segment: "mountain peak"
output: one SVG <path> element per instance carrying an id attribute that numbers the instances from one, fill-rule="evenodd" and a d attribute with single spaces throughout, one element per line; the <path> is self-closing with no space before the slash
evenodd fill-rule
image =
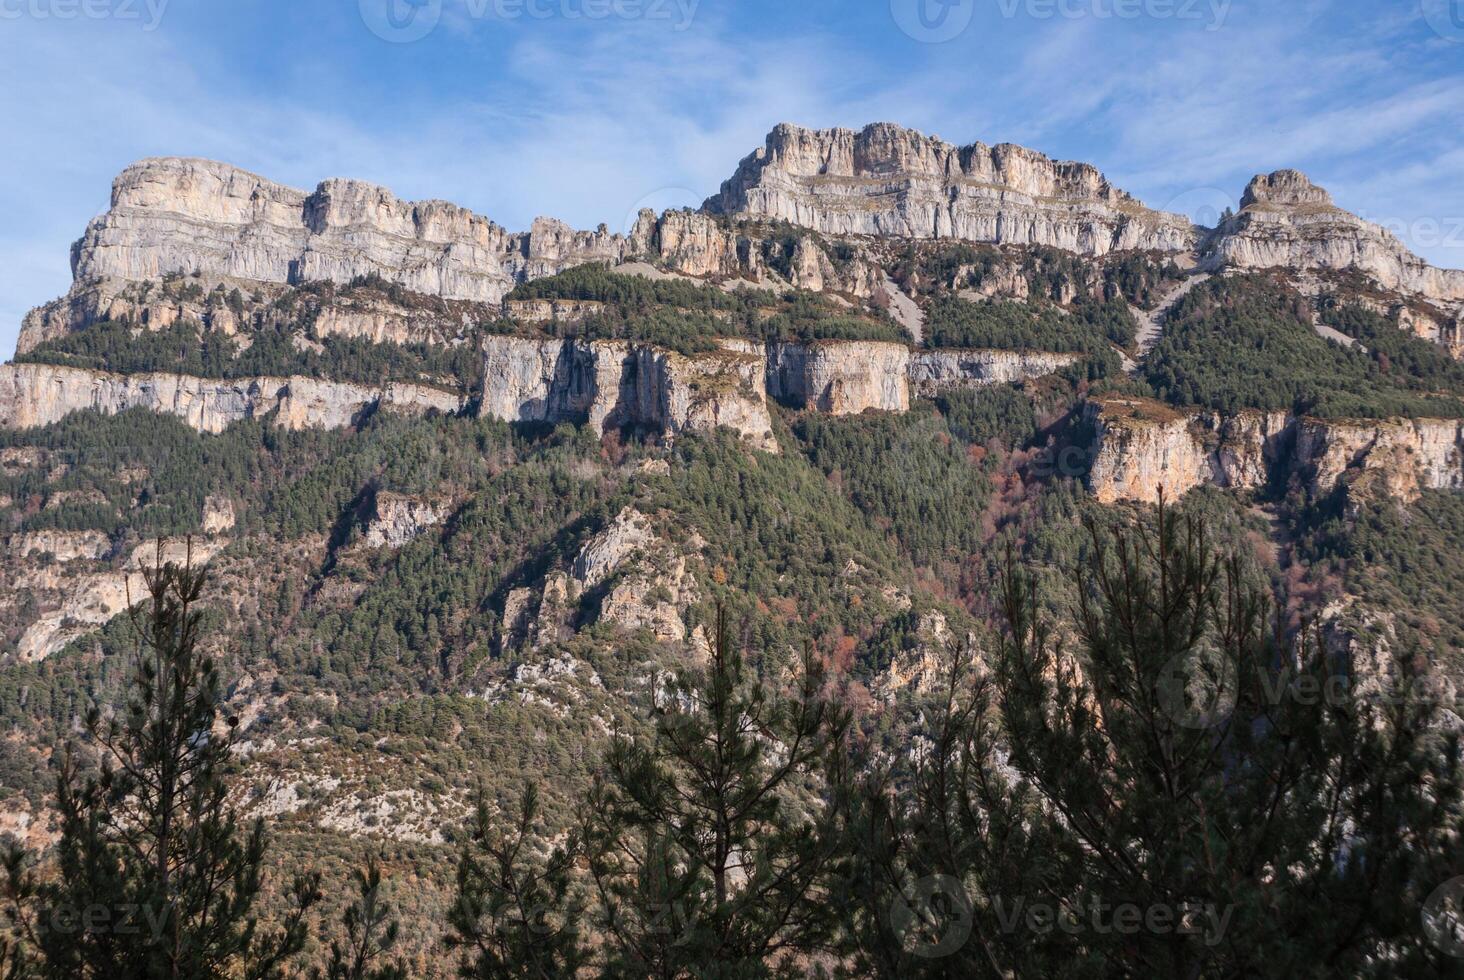
<path id="1" fill-rule="evenodd" d="M 953 238 L 1002 244 L 1046 245 L 1095 256 L 1122 249 L 1185 251 L 1194 245 L 1192 224 L 1183 216 L 1153 211 L 1110 183 L 1098 169 L 1086 163 L 1056 161 L 1034 150 L 1012 144 L 959 146 L 892 123 L 875 123 L 860 129 L 811 129 L 782 122 L 770 132 L 764 145 L 742 160 L 736 172 L 703 207 L 710 213 L 789 222 L 823 234 L 915 238 Z"/>
<path id="2" fill-rule="evenodd" d="M 1325 189 L 1313 183 L 1307 175 L 1295 169 L 1280 169 L 1269 174 L 1255 176 L 1245 190 L 1241 203 L 1243 209 L 1257 205 L 1270 205 L 1286 207 L 1312 206 L 1317 207 L 1334 207 L 1332 198 Z"/>

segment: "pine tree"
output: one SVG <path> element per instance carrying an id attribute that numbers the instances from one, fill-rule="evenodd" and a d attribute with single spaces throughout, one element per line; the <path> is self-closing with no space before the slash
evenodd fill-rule
<path id="1" fill-rule="evenodd" d="M 470 951 L 460 970 L 460 976 L 485 980 L 549 980 L 576 975 L 585 958 L 579 930 L 585 907 L 573 887 L 573 863 L 580 851 L 574 835 L 542 859 L 537 787 L 530 783 L 523 793 L 516 821 L 505 830 L 493 821 L 487 800 L 480 792 L 473 839 L 459 859 L 456 900 L 449 914 L 449 945 Z"/>
<path id="2" fill-rule="evenodd" d="M 1077 576 L 1076 645 L 1070 646 L 1041 616 L 1034 582 L 1009 559 L 1001 591 L 1005 626 L 989 670 L 957 671 L 934 725 L 931 751 L 908 783 L 880 773 L 862 788 L 851 851 L 850 934 L 855 964 L 881 976 L 1075 975 L 1229 976 L 1438 975 L 1451 967 L 1420 925 L 1420 909 L 1434 888 L 1458 874 L 1459 746 L 1430 698 L 1371 689 L 1310 630 L 1288 637 L 1266 587 L 1251 583 L 1240 562 L 1213 549 L 1203 522 L 1180 517 L 1161 504 L 1156 527 L 1106 533 L 1089 524 L 1091 555 Z M 912 807 L 893 802 L 891 784 L 914 792 Z"/>
<path id="3" fill-rule="evenodd" d="M 237 719 L 220 720 L 221 686 L 216 666 L 201 650 L 202 622 L 197 606 L 206 574 L 186 564 L 164 563 L 161 541 L 156 564 L 143 570 L 147 596 L 130 612 L 139 643 L 125 706 L 110 719 L 93 709 L 87 726 L 101 755 L 100 771 L 85 777 L 69 749 L 56 786 L 60 831 L 55 879 L 37 890 L 33 923 L 44 976 L 75 978 L 144 978 L 273 977 L 305 943 L 305 913 L 319 898 L 318 879 L 308 876 L 295 881 L 292 908 L 274 935 L 263 936 L 254 915 L 267 843 L 261 821 L 241 829 L 229 802 L 226 769 Z"/>
<path id="4" fill-rule="evenodd" d="M 400 931 L 400 923 L 395 919 L 393 907 L 382 898 L 382 882 L 379 861 L 373 856 L 368 859 L 364 870 L 358 868 L 353 871 L 353 881 L 359 897 L 345 909 L 342 920 L 344 937 L 327 937 L 332 952 L 323 977 L 327 980 L 406 980 L 406 969 L 400 962 L 375 965 L 395 947 Z M 318 980 L 322 976 L 317 970 L 314 975 Z"/>
<path id="5" fill-rule="evenodd" d="M 808 652 L 791 698 L 778 695 L 753 679 L 730 638 L 725 611 L 718 610 L 715 641 L 704 676 L 682 670 L 657 693 L 653 735 L 646 739 L 618 737 L 607 751 L 603 771 L 583 807 L 583 832 L 590 874 L 609 951 L 605 969 L 613 975 L 644 977 L 802 975 L 807 960 L 831 949 L 838 915 L 827 900 L 842 833 L 842 811 L 824 783 L 844 762 L 848 714 L 823 698 L 825 673 Z"/>

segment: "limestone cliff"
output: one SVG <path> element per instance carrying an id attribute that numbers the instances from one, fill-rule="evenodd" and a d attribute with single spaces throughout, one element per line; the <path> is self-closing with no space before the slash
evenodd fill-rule
<path id="1" fill-rule="evenodd" d="M 892 124 L 879 123 L 857 132 L 844 129 L 810 130 L 783 123 L 770 133 L 764 146 L 742 161 L 735 175 L 703 206 L 708 212 L 786 221 L 829 235 L 896 236 L 906 238 L 958 238 L 972 241 L 1051 246 L 1091 256 L 1124 249 L 1188 250 L 1195 236 L 1189 219 L 1151 210 L 1110 184 L 1093 166 L 1055 161 L 1036 152 L 1010 144 L 957 146 Z"/>
<path id="2" fill-rule="evenodd" d="M 452 513 L 451 505 L 444 501 L 427 500 L 383 491 L 375 494 L 372 507 L 372 514 L 366 525 L 363 540 L 367 548 L 399 548 L 431 528 L 442 524 Z"/>
<path id="3" fill-rule="evenodd" d="M 908 410 L 910 403 L 909 377 L 912 352 L 906 345 L 880 342 L 830 342 L 774 344 L 768 351 L 768 390 L 773 397 L 786 403 L 836 415 L 857 414 L 869 409 L 900 412 Z"/>
<path id="4" fill-rule="evenodd" d="M 999 383 L 1014 383 L 1057 372 L 1082 360 L 1083 355 L 1054 353 L 995 350 L 917 350 L 912 355 L 909 367 L 909 379 L 915 393 L 926 397 L 955 388 L 967 388 Z"/>
<path id="5" fill-rule="evenodd" d="M 615 341 L 586 341 L 494 336 L 485 340 L 480 413 L 506 421 L 586 422 L 598 431 L 608 427 L 640 427 L 674 435 L 682 431 L 728 427 L 758 448 L 777 451 L 766 402 L 764 360 L 761 347 L 728 341 L 726 349 L 687 356 L 646 345 Z"/>
<path id="6" fill-rule="evenodd" d="M 1203 484 L 1252 490 L 1274 482 L 1296 481 L 1313 492 L 1326 493 L 1363 475 L 1389 495 L 1408 502 L 1424 489 L 1464 489 L 1464 424 L 1456 420 L 1422 419 L 1358 420 L 1295 418 L 1284 412 L 1247 411 L 1232 415 L 1174 408 L 1144 399 L 1110 397 L 1088 401 L 1085 416 L 1093 434 L 1088 480 L 1091 491 L 1101 502 L 1134 501 L 1154 502 L 1161 489 L 1172 500 Z"/>
<path id="7" fill-rule="evenodd" d="M 770 345 L 767 356 L 767 384 L 769 395 L 786 404 L 836 415 L 858 414 L 867 410 L 904 412 L 909 409 L 912 397 L 929 397 L 942 391 L 1002 382 L 1013 383 L 1052 373 L 1080 360 L 1082 355 L 991 350 L 914 349 L 901 344 L 867 341 L 819 341 L 808 343 L 779 343 Z"/>
<path id="8" fill-rule="evenodd" d="M 372 274 L 424 295 L 497 304 L 519 282 L 592 261 L 620 262 L 635 251 L 633 242 L 604 228 L 584 233 L 552 219 L 537 219 L 527 233 L 513 233 L 461 207 L 442 201 L 405 202 L 384 188 L 355 180 L 327 179 L 308 194 L 223 163 L 197 159 L 160 158 L 141 161 L 125 169 L 114 182 L 110 210 L 92 221 L 72 250 L 73 274 L 79 289 L 99 280 L 144 281 L 179 275 L 279 284 L 324 281 L 343 283 Z M 38 322 L 28 329 L 28 343 L 34 343 L 43 326 Z"/>
<path id="9" fill-rule="evenodd" d="M 503 648 L 539 650 L 571 634 L 576 623 L 588 617 L 626 629 L 647 629 L 661 642 L 682 642 L 689 638 L 684 612 L 701 596 L 686 555 L 657 532 L 650 517 L 630 507 L 625 507 L 582 546 L 565 569 L 548 572 L 537 588 L 527 586 L 511 590 L 505 601 L 500 643 Z M 598 595 L 598 609 L 586 599 Z"/>
<path id="10" fill-rule="evenodd" d="M 1103 504 L 1127 500 L 1153 502 L 1162 492 L 1167 499 L 1174 500 L 1210 479 L 1209 462 L 1204 447 L 1191 430 L 1193 416 L 1177 412 L 1161 404 L 1138 399 L 1112 398 L 1088 402 L 1088 420 L 1094 433 L 1088 480 L 1092 493 Z"/>
<path id="11" fill-rule="evenodd" d="M 340 428 L 353 424 L 365 411 L 376 408 L 413 413 L 433 411 L 449 414 L 461 410 L 461 398 L 446 391 L 421 385 L 393 384 L 377 387 L 300 377 L 217 380 L 170 374 L 120 375 L 74 368 L 37 364 L 0 364 L 0 427 L 27 428 L 51 424 L 76 411 L 93 410 L 109 415 L 136 408 L 174 415 L 199 431 L 217 433 L 237 421 L 267 417 L 285 428 Z"/>
<path id="12" fill-rule="evenodd" d="M 1326 489 L 1333 486 L 1352 472 L 1375 473 L 1388 495 L 1407 500 L 1414 499 L 1422 489 L 1464 489 L 1464 423 L 1454 420 L 1424 419 L 1394 419 L 1377 421 L 1305 419 L 1298 420 L 1295 439 L 1297 464 L 1304 467 L 1313 485 Z"/>
<path id="13" fill-rule="evenodd" d="M 192 542 L 170 541 L 164 545 L 144 544 L 134 549 L 121 568 L 103 571 L 65 572 L 57 576 L 33 575 L 3 586 L 15 588 L 38 599 L 42 610 L 41 615 L 29 624 L 17 642 L 17 659 L 23 663 L 37 662 L 59 651 L 71 642 L 95 630 L 126 610 L 130 602 L 146 594 L 143 570 L 160 561 L 182 564 L 190 555 L 195 567 L 201 567 L 228 545 L 227 539 L 216 538 Z"/>

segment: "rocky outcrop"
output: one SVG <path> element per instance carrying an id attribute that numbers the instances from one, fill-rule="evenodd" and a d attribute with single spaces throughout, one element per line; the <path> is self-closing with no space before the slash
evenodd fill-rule
<path id="1" fill-rule="evenodd" d="M 228 496 L 208 495 L 205 500 L 201 524 L 203 533 L 209 535 L 220 534 L 232 530 L 238 520 L 233 502 Z"/>
<path id="2" fill-rule="evenodd" d="M 112 547 L 110 537 L 99 531 L 79 531 L 75 532 L 44 530 L 15 535 L 8 541 L 8 550 L 13 557 L 23 559 L 36 555 L 46 555 L 59 562 L 102 559 L 110 553 Z"/>
<path id="3" fill-rule="evenodd" d="M 769 395 L 787 405 L 838 415 L 858 414 L 867 410 L 906 412 L 913 396 L 928 397 L 941 391 L 1000 383 L 1013 383 L 1052 373 L 1081 360 L 1081 355 L 990 350 L 913 349 L 901 344 L 867 341 L 817 341 L 809 343 L 781 343 L 770 345 L 767 357 L 767 384 Z"/>
<path id="4" fill-rule="evenodd" d="M 582 547 L 565 570 L 550 571 L 537 590 L 527 587 L 511 590 L 505 601 L 501 641 L 504 648 L 539 650 L 571 634 L 577 622 L 586 616 L 627 629 L 648 629 L 661 642 L 683 642 L 689 635 L 684 618 L 687 608 L 698 600 L 698 589 L 684 554 L 657 534 L 648 515 L 626 506 Z M 598 612 L 586 599 L 598 597 Z"/>
<path id="5" fill-rule="evenodd" d="M 1093 434 L 1088 480 L 1091 491 L 1102 502 L 1134 501 L 1153 502 L 1162 490 L 1172 500 L 1203 484 L 1250 490 L 1295 479 L 1311 492 L 1324 493 L 1363 476 L 1391 497 L 1410 502 L 1425 489 L 1464 489 L 1464 421 L 1431 419 L 1349 420 L 1290 417 L 1289 413 L 1248 411 L 1226 416 L 1215 412 L 1182 411 L 1144 399 L 1110 397 L 1088 401 L 1085 416 Z"/>
<path id="6" fill-rule="evenodd" d="M 1335 206 L 1329 193 L 1296 170 L 1284 170 L 1253 178 L 1242 199 L 1240 211 L 1220 225 L 1205 243 L 1203 261 L 1211 267 L 1227 266 L 1250 269 L 1281 268 L 1299 271 L 1357 270 L 1385 288 L 1453 303 L 1464 302 L 1464 271 L 1437 269 L 1412 253 L 1392 233 Z"/>
<path id="7" fill-rule="evenodd" d="M 911 351 L 906 345 L 884 342 L 830 342 L 782 343 L 769 346 L 767 367 L 768 391 L 774 398 L 791 405 L 837 415 L 857 414 L 870 409 L 901 412 L 909 410 Z"/>
<path id="8" fill-rule="evenodd" d="M 347 282 L 359 276 L 377 274 L 423 294 L 495 302 L 514 285 L 513 266 L 523 259 L 525 243 L 493 223 L 446 202 L 404 202 L 382 188 L 352 180 L 326 180 L 310 195 L 222 163 L 193 159 L 148 159 L 128 168 L 114 181 L 110 211 L 93 221 L 73 249 L 73 273 L 78 282 L 104 277 L 135 280 L 156 279 L 173 272 L 279 283 L 324 280 Z"/>
<path id="9" fill-rule="evenodd" d="M 517 322 L 526 324 L 573 323 L 581 321 L 604 310 L 606 304 L 595 301 L 561 299 L 507 300 L 504 305 L 505 314 Z"/>
<path id="10" fill-rule="evenodd" d="M 1211 478 L 1208 453 L 1191 428 L 1195 416 L 1174 411 L 1163 404 L 1136 399 L 1113 398 L 1088 402 L 1087 419 L 1094 432 L 1088 481 L 1093 495 L 1103 504 L 1127 500 L 1153 502 L 1161 493 L 1172 501 Z"/>
<path id="11" fill-rule="evenodd" d="M 633 386 L 634 395 L 628 414 L 635 424 L 647 425 L 673 435 L 685 431 L 703 431 L 721 427 L 735 431 L 753 446 L 769 451 L 778 451 L 767 406 L 765 355 L 760 345 L 743 345 L 729 341 L 727 349 L 690 356 L 643 346 L 634 349 Z"/>
<path id="12" fill-rule="evenodd" d="M 124 375 L 39 364 L 0 364 L 0 427 L 21 428 L 49 425 L 76 411 L 92 410 L 109 415 L 136 408 L 177 416 L 198 431 L 216 433 L 241 420 L 265 417 L 288 429 L 347 427 L 369 410 L 379 409 L 411 413 L 460 411 L 460 397 L 440 389 L 410 384 L 391 384 L 377 387 L 300 377 L 215 380 L 172 374 Z"/>
<path id="13" fill-rule="evenodd" d="M 787 124 L 776 126 L 762 147 L 742 161 L 736 173 L 703 208 L 712 213 L 786 221 L 824 234 L 963 239 L 971 241 L 1050 246 L 1092 256 L 1124 249 L 1179 251 L 1190 249 L 1195 236 L 1189 219 L 1151 210 L 1111 185 L 1093 166 L 1055 161 L 1031 150 L 1008 144 L 991 147 L 978 143 L 963 148 L 892 124 L 880 123 L 861 130 L 810 130 Z"/>
<path id="14" fill-rule="evenodd" d="M 452 506 L 446 502 L 425 500 L 409 496 L 381 491 L 375 494 L 372 513 L 366 524 L 363 541 L 367 548 L 399 548 L 428 530 L 445 522 L 452 512 Z"/>
<path id="15" fill-rule="evenodd" d="M 142 570 L 160 562 L 182 564 L 191 558 L 194 568 L 203 566 L 229 543 L 224 538 L 192 542 L 170 541 L 163 545 L 147 544 L 138 546 L 119 570 L 63 576 L 50 590 L 32 589 L 41 598 L 43 613 L 24 630 L 18 642 L 17 657 L 22 662 L 29 663 L 43 660 L 127 610 L 130 602 L 140 601 L 146 594 L 146 584 Z"/>
<path id="16" fill-rule="evenodd" d="M 1454 420 L 1422 419 L 1396 419 L 1377 421 L 1341 421 L 1304 418 L 1297 421 L 1295 441 L 1297 464 L 1306 468 L 1310 483 L 1325 490 L 1355 472 L 1374 474 L 1387 494 L 1403 500 L 1414 500 L 1423 489 L 1464 489 L 1464 423 Z"/>
<path id="17" fill-rule="evenodd" d="M 1014 383 L 1054 373 L 1081 361 L 1084 355 L 1000 350 L 917 350 L 912 355 L 909 367 L 909 379 L 915 394 L 928 397 L 945 390 L 977 387 L 998 383 Z"/>
<path id="18" fill-rule="evenodd" d="M 502 420 L 587 423 L 598 431 L 608 427 L 641 427 L 669 434 L 728 427 L 758 448 L 777 451 L 766 402 L 762 347 L 729 340 L 721 350 L 688 355 L 621 341 L 548 340 L 518 337 L 492 337 L 485 339 L 483 382 L 480 404 L 482 414 Z"/>
<path id="19" fill-rule="evenodd" d="M 726 224 L 711 216 L 688 210 L 667 211 L 658 221 L 653 211 L 645 210 L 640 213 L 634 237 L 644 240 L 643 251 L 655 253 L 670 270 L 697 277 L 729 277 L 738 275 L 743 267 L 739 257 L 737 237 Z"/>

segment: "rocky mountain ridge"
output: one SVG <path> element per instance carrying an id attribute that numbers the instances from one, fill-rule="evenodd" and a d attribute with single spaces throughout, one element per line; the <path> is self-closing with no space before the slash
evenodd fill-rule
<path id="1" fill-rule="evenodd" d="M 877 123 L 856 132 L 847 129 L 811 130 L 787 124 L 774 128 L 763 146 L 742 161 L 735 175 L 702 208 L 710 213 L 781 220 L 825 234 L 958 239 L 1002 244 L 1047 245 L 1089 256 L 1117 250 L 1187 251 L 1194 246 L 1195 234 L 1188 217 L 1154 211 L 1111 185 L 1096 168 L 1086 164 L 1054 161 L 1041 154 L 1013 144 L 956 146 L 888 123 Z"/>
<path id="2" fill-rule="evenodd" d="M 1057 161 L 1016 145 L 961 147 L 885 122 L 857 131 L 779 125 L 700 211 L 642 212 L 629 234 L 576 230 L 552 218 L 536 219 L 528 232 L 512 232 L 463 208 L 441 201 L 408 202 L 375 185 L 353 180 L 327 179 L 308 194 L 217 161 L 158 157 L 129 166 L 114 182 L 110 210 L 93 220 L 71 252 L 75 286 L 66 299 L 38 309 L 26 318 L 18 351 L 106 316 L 124 284 L 181 275 L 216 281 L 277 285 L 378 276 L 414 292 L 450 300 L 497 305 L 518 284 L 591 262 L 711 280 L 780 284 L 869 298 L 886 289 L 885 242 L 942 240 L 1058 249 L 1089 259 L 1124 251 L 1149 252 L 1209 268 L 1280 268 L 1303 273 L 1354 271 L 1386 290 L 1437 306 L 1419 332 L 1457 337 L 1464 304 L 1464 271 L 1432 268 L 1384 229 L 1335 207 L 1328 193 L 1294 170 L 1255 177 L 1243 197 L 1241 210 L 1213 229 L 1196 227 L 1185 217 L 1149 209 L 1087 164 Z M 780 226 L 808 233 L 784 242 Z"/>

